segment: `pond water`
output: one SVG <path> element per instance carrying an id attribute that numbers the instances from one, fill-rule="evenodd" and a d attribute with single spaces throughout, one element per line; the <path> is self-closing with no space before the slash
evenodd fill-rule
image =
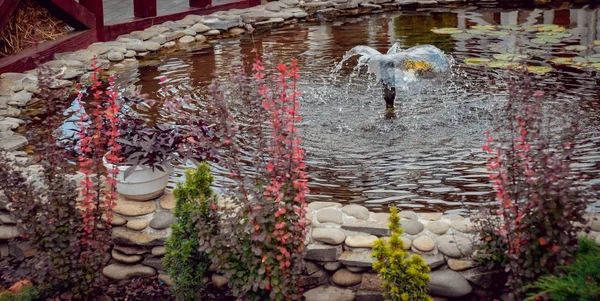
<path id="1" fill-rule="evenodd" d="M 576 170 L 591 174 L 593 183 L 600 182 L 600 76 L 594 68 L 580 68 L 552 63 L 551 58 L 582 56 L 592 59 L 600 53 L 600 46 L 593 47 L 593 40 L 600 40 L 600 9 L 582 9 L 477 12 L 460 9 L 456 10 L 379 14 L 319 23 L 297 24 L 274 30 L 267 34 L 220 40 L 210 45 L 177 52 L 143 62 L 139 69 L 119 76 L 118 81 L 122 87 L 132 84 L 143 86 L 142 92 L 157 97 L 159 77 L 166 76 L 168 88 L 181 96 L 188 95 L 201 103 L 208 95 L 208 85 L 213 78 L 213 71 L 224 72 L 241 64 L 243 55 L 253 57 L 252 48 L 264 50 L 265 61 L 275 63 L 299 59 L 302 114 L 302 135 L 310 179 L 310 201 L 320 200 L 362 204 L 376 211 L 393 204 L 405 209 L 420 211 L 439 211 L 457 213 L 489 203 L 492 190 L 485 167 L 485 154 L 481 151 L 485 130 L 492 128 L 492 108 L 505 99 L 506 87 L 501 79 L 505 71 L 463 64 L 466 58 L 486 58 L 494 60 L 493 55 L 526 48 L 530 64 L 552 67 L 552 72 L 533 76 L 541 88 L 553 91 L 560 84 L 568 88 L 558 94 L 558 101 L 581 112 L 585 127 L 582 137 L 586 139 L 576 159 Z M 389 120 L 383 119 L 384 107 L 381 87 L 363 74 L 357 76 L 353 69 L 356 60 L 350 61 L 337 75 L 330 72 L 350 48 L 359 45 L 367 45 L 384 53 L 396 41 L 406 48 L 417 45 L 431 44 L 452 55 L 456 61 L 452 76 L 417 84 L 397 93 L 397 119 Z M 473 32 L 469 35 L 436 34 L 430 29 L 449 27 L 468 29 L 476 25 L 516 25 L 527 27 L 537 24 L 555 24 L 565 27 L 570 36 L 546 43 L 535 43 L 531 41 L 536 36 Z M 167 110 L 138 111 L 149 120 L 166 120 L 171 115 Z M 586 49 L 565 50 L 565 45 L 585 45 Z M 183 170 L 178 167 L 171 181 L 179 180 Z M 223 172 L 215 168 L 218 187 Z M 515 30 L 508 26 L 505 31 Z"/>

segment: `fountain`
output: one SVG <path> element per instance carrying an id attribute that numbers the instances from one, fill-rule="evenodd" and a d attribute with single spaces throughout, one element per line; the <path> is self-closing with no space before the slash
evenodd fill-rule
<path id="1" fill-rule="evenodd" d="M 378 83 L 381 82 L 384 92 L 384 98 L 386 105 L 386 116 L 393 117 L 395 109 L 396 87 L 406 89 L 409 83 L 413 82 L 418 78 L 430 78 L 436 76 L 449 70 L 453 62 L 451 57 L 443 53 L 443 51 L 431 45 L 424 45 L 412 47 L 405 50 L 402 49 L 399 43 L 394 43 L 389 49 L 385 55 L 370 46 L 357 46 L 349 50 L 335 67 L 334 72 L 338 72 L 342 67 L 344 62 L 354 56 L 359 56 L 355 71 L 364 66 L 368 66 L 367 73 L 375 76 Z"/>

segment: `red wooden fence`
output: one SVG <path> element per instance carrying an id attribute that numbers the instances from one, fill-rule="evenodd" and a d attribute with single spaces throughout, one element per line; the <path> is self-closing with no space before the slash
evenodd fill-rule
<path id="1" fill-rule="evenodd" d="M 133 2 L 134 18 L 106 25 L 104 21 L 104 10 L 102 0 L 51 0 L 38 1 L 77 30 L 70 32 L 67 36 L 57 40 L 43 43 L 14 55 L 8 57 L 0 58 L 0 74 L 7 72 L 21 72 L 34 68 L 39 63 L 52 59 L 54 53 L 72 51 L 84 48 L 93 43 L 99 41 L 113 40 L 120 35 L 136 30 L 141 30 L 160 23 L 171 20 L 178 20 L 189 14 L 209 14 L 216 11 L 237 8 L 244 8 L 259 5 L 261 0 L 242 0 L 238 2 L 222 5 L 212 6 L 212 0 L 189 0 L 189 9 L 182 11 L 161 16 L 157 16 L 157 0 L 128 0 Z M 0 30 L 4 26 L 21 0 L 0 0 Z"/>

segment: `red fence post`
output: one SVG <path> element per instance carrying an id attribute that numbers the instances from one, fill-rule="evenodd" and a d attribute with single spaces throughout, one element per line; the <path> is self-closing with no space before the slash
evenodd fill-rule
<path id="1" fill-rule="evenodd" d="M 203 8 L 210 6 L 212 6 L 212 0 L 189 0 L 189 5 L 190 7 Z"/>
<path id="2" fill-rule="evenodd" d="M 97 39 L 100 41 L 104 41 L 105 36 L 104 31 L 104 17 L 103 4 L 102 0 L 79 0 L 79 4 L 80 4 L 87 8 L 90 12 L 94 14 L 96 19 L 96 27 Z"/>
<path id="3" fill-rule="evenodd" d="M 134 12 L 134 16 L 140 18 L 154 17 L 157 16 L 157 0 L 134 0 L 133 2 Z"/>

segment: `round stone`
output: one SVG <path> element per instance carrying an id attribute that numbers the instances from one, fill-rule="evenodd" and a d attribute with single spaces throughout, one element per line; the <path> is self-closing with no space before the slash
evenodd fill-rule
<path id="1" fill-rule="evenodd" d="M 447 256 L 455 258 L 460 258 L 464 257 L 471 256 L 473 252 L 473 246 L 471 241 L 467 238 L 460 236 L 448 235 L 444 235 L 436 238 L 436 243 L 438 248 L 441 253 Z"/>
<path id="2" fill-rule="evenodd" d="M 141 255 L 128 255 L 120 253 L 120 252 L 113 249 L 111 253 L 112 258 L 119 262 L 126 263 L 130 263 L 128 264 L 135 263 L 141 261 L 142 257 Z"/>
<path id="3" fill-rule="evenodd" d="M 153 268 L 139 264 L 132 265 L 128 264 L 116 263 L 105 267 L 102 271 L 103 275 L 110 279 L 117 280 L 123 280 L 128 279 L 134 277 L 148 277 L 153 276 L 157 273 Z"/>
<path id="4" fill-rule="evenodd" d="M 371 215 L 373 219 L 380 223 L 388 223 L 389 221 L 389 213 L 372 213 Z"/>
<path id="5" fill-rule="evenodd" d="M 171 48 L 176 46 L 176 42 L 174 41 L 171 41 L 164 43 L 162 47 L 167 48 Z"/>
<path id="6" fill-rule="evenodd" d="M 404 246 L 403 250 L 409 250 L 411 248 L 412 244 L 412 240 L 409 238 L 401 236 L 402 237 L 400 237 L 403 242 Z"/>
<path id="7" fill-rule="evenodd" d="M 415 212 L 411 211 L 402 211 L 398 213 L 401 218 L 413 220 L 417 220 L 418 218 L 417 214 Z"/>
<path id="8" fill-rule="evenodd" d="M 327 262 L 324 266 L 325 270 L 330 271 L 336 271 L 343 267 L 343 264 L 339 262 L 335 261 L 336 262 Z"/>
<path id="9" fill-rule="evenodd" d="M 331 222 L 334 223 L 341 224 L 343 223 L 343 219 L 341 211 L 333 209 L 326 208 L 317 212 L 317 220 L 321 223 Z"/>
<path id="10" fill-rule="evenodd" d="M 124 58 L 124 54 L 120 52 L 116 52 L 112 51 L 107 54 L 108 61 L 109 60 L 113 62 L 118 62 L 123 60 Z"/>
<path id="11" fill-rule="evenodd" d="M 353 248 L 372 248 L 374 243 L 378 238 L 377 236 L 369 235 L 367 236 L 347 236 L 345 240 L 346 247 L 347 246 Z"/>
<path id="12" fill-rule="evenodd" d="M 430 273 L 430 279 L 428 287 L 428 292 L 433 295 L 444 297 L 461 297 L 470 294 L 472 290 L 471 286 L 465 278 L 460 274 L 454 271 L 450 270 L 437 270 Z"/>
<path id="13" fill-rule="evenodd" d="M 162 255 L 166 254 L 166 250 L 164 246 L 155 246 L 157 247 L 153 247 L 151 251 L 152 255 L 157 256 L 164 256 Z"/>
<path id="14" fill-rule="evenodd" d="M 590 226 L 593 231 L 600 231 L 600 218 L 599 216 L 595 216 L 590 222 Z"/>
<path id="15" fill-rule="evenodd" d="M 160 200 L 160 207 L 167 210 L 172 210 L 175 208 L 175 204 L 176 204 L 175 198 L 172 192 L 165 192 L 163 196 Z"/>
<path id="16" fill-rule="evenodd" d="M 438 235 L 442 235 L 446 233 L 449 230 L 450 226 L 448 223 L 439 221 L 432 221 L 425 224 L 426 229 Z"/>
<path id="17" fill-rule="evenodd" d="M 134 230 L 140 231 L 144 229 L 148 226 L 148 221 L 144 219 L 136 219 L 132 220 L 129 220 L 126 225 L 127 228 Z"/>
<path id="18" fill-rule="evenodd" d="M 477 265 L 474 261 L 470 260 L 463 260 L 451 258 L 447 259 L 447 263 L 450 268 L 451 269 L 455 271 L 460 271 L 468 269 L 476 266 Z"/>
<path id="19" fill-rule="evenodd" d="M 321 286 L 307 291 L 302 295 L 305 297 L 305 301 L 352 301 L 355 299 L 355 295 L 353 291 L 349 289 L 345 289 L 333 286 Z"/>
<path id="20" fill-rule="evenodd" d="M 352 205 L 347 205 L 342 208 L 342 212 L 348 215 L 348 216 L 352 216 L 358 219 L 364 220 L 368 220 L 370 215 L 370 214 L 367 208 L 363 206 L 354 204 L 350 204 Z"/>
<path id="21" fill-rule="evenodd" d="M 150 224 L 149 224 L 151 228 L 160 230 L 161 229 L 165 229 L 169 227 L 175 220 L 175 219 L 171 212 L 163 211 L 155 214 L 154 218 L 150 221 Z"/>
<path id="22" fill-rule="evenodd" d="M 136 52 L 132 50 L 128 50 L 124 55 L 125 58 L 131 58 L 135 57 L 136 53 Z"/>
<path id="23" fill-rule="evenodd" d="M 225 277 L 216 273 L 211 276 L 211 280 L 214 286 L 218 287 L 219 288 L 223 287 L 228 284 L 228 279 Z"/>
<path id="24" fill-rule="evenodd" d="M 145 215 L 151 213 L 153 213 L 156 209 L 155 203 L 152 201 L 141 202 L 135 201 L 128 201 L 121 197 L 119 197 L 115 202 L 115 206 L 112 210 L 116 213 L 126 216 L 132 217 L 137 216 Z"/>
<path id="25" fill-rule="evenodd" d="M 20 235 L 20 234 L 17 228 L 13 226 L 0 226 L 0 240 L 8 240 L 16 237 Z"/>
<path id="26" fill-rule="evenodd" d="M 352 286 L 358 284 L 362 281 L 362 274 L 358 273 L 354 273 L 345 268 L 339 270 L 335 272 L 331 279 L 336 284 L 340 286 Z"/>
<path id="27" fill-rule="evenodd" d="M 459 220 L 463 220 L 464 218 L 464 217 L 457 214 L 446 214 L 442 216 L 442 219 L 447 219 L 451 221 Z"/>
<path id="28" fill-rule="evenodd" d="M 195 41 L 195 38 L 192 36 L 183 36 L 185 37 L 181 37 L 178 41 L 179 41 L 179 43 L 183 44 L 187 44 L 191 43 Z"/>
<path id="29" fill-rule="evenodd" d="M 128 229 L 124 227 L 118 227 L 112 229 L 112 237 L 113 241 L 117 244 L 130 245 L 145 246 L 149 246 L 164 245 L 167 235 L 167 231 L 161 231 L 164 233 L 150 233 L 135 231 Z"/>
<path id="30" fill-rule="evenodd" d="M 236 27 L 229 29 L 229 34 L 235 36 L 243 34 L 247 31 L 246 30 L 242 28 Z"/>
<path id="31" fill-rule="evenodd" d="M 372 268 L 366 267 L 362 267 L 349 266 L 345 267 L 351 272 L 356 273 L 362 273 L 371 269 Z"/>
<path id="32" fill-rule="evenodd" d="M 416 235 L 420 233 L 424 230 L 424 225 L 418 221 L 414 220 L 401 220 L 401 226 L 405 233 L 412 235 Z"/>
<path id="33" fill-rule="evenodd" d="M 195 38 L 196 42 L 201 43 L 205 42 L 208 39 L 203 35 L 199 34 L 195 36 Z"/>
<path id="34" fill-rule="evenodd" d="M 337 245 L 341 244 L 346 239 L 346 234 L 342 231 L 338 229 L 334 228 L 314 228 L 312 232 L 312 237 L 317 241 L 323 242 L 328 244 Z"/>
<path id="35" fill-rule="evenodd" d="M 334 202 L 324 202 L 317 201 L 309 203 L 307 207 L 308 207 L 307 211 L 313 211 L 325 208 L 333 207 L 336 208 L 341 208 L 342 206 L 342 204 Z"/>
<path id="36" fill-rule="evenodd" d="M 142 43 L 147 50 L 150 51 L 157 51 L 159 50 L 161 46 L 159 43 L 151 41 L 146 41 Z"/>
<path id="37" fill-rule="evenodd" d="M 198 33 L 197 32 L 191 29 L 186 29 L 182 31 L 185 35 L 194 36 Z"/>
<path id="38" fill-rule="evenodd" d="M 110 223 L 111 225 L 116 226 L 121 226 L 126 224 L 127 222 L 127 220 L 119 216 L 113 215 L 111 220 Z"/>
<path id="39" fill-rule="evenodd" d="M 428 236 L 422 236 L 412 241 L 412 245 L 419 251 L 428 252 L 433 250 L 435 246 L 435 244 L 432 238 Z"/>
<path id="40" fill-rule="evenodd" d="M 201 23 L 198 23 L 194 25 L 190 28 L 193 30 L 197 33 L 202 33 L 206 32 L 210 30 L 210 27 L 207 26 Z"/>
<path id="41" fill-rule="evenodd" d="M 422 213 L 421 216 L 422 219 L 428 221 L 436 221 L 441 219 L 442 213 Z"/>
<path id="42" fill-rule="evenodd" d="M 220 35 L 220 31 L 217 29 L 212 29 L 214 30 L 210 30 L 204 33 L 205 36 L 216 36 Z"/>
<path id="43" fill-rule="evenodd" d="M 453 221 L 451 225 L 455 230 L 465 233 L 469 233 L 473 232 L 473 225 L 470 221 L 470 219 L 465 219 L 463 220 L 459 220 Z"/>

